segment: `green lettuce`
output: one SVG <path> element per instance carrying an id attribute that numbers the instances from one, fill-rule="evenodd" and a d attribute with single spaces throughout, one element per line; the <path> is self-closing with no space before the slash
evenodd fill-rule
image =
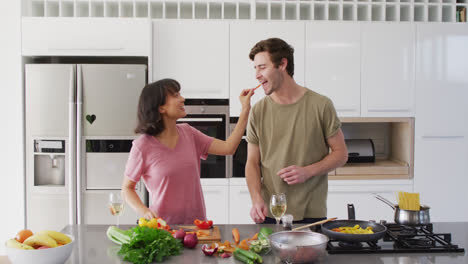
<path id="1" fill-rule="evenodd" d="M 122 230 L 114 226 L 108 227 L 107 235 L 110 240 L 117 244 L 122 245 L 117 254 L 122 256 L 123 260 L 138 264 L 146 264 L 154 262 L 154 261 L 159 262 L 163 261 L 165 257 L 178 255 L 182 252 L 183 248 L 182 242 L 179 240 L 174 238 L 170 233 L 165 230 L 137 226 L 129 230 Z"/>

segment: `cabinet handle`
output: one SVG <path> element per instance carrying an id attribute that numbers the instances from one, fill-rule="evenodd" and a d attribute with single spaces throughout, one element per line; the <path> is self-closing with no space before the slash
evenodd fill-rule
<path id="1" fill-rule="evenodd" d="M 337 111 L 349 112 L 350 111 L 356 111 L 359 109 L 355 108 L 336 108 Z"/>
<path id="2" fill-rule="evenodd" d="M 380 109 L 374 108 L 370 108 L 366 111 L 371 112 L 407 112 L 411 110 L 408 108 L 403 108 L 387 109 Z"/>
<path id="3" fill-rule="evenodd" d="M 81 47 L 78 47 L 74 48 L 48 48 L 49 51 L 71 51 L 75 50 L 86 51 L 94 51 L 92 50 L 99 51 L 115 51 L 124 50 L 124 48 L 101 48 L 97 47 L 91 48 L 93 47 L 85 48 Z"/>
<path id="4" fill-rule="evenodd" d="M 422 136 L 421 138 L 426 139 L 460 139 L 465 137 L 462 135 L 448 135 L 444 136 L 440 135 L 441 136 L 437 135 L 424 135 L 426 136 Z"/>

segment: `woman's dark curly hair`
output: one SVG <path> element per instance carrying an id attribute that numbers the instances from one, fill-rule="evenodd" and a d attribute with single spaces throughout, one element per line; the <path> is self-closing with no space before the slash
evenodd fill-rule
<path id="1" fill-rule="evenodd" d="M 155 136 L 162 132 L 165 128 L 162 118 L 158 108 L 166 103 L 166 99 L 168 94 L 174 95 L 180 91 L 180 84 L 176 80 L 170 79 L 163 79 L 146 85 L 143 89 L 139 98 L 137 117 L 138 117 L 138 124 L 135 129 L 135 133 L 144 134 Z"/>

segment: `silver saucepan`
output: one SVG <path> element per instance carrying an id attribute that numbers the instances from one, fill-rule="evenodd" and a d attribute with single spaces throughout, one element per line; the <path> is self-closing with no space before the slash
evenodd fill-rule
<path id="1" fill-rule="evenodd" d="M 430 222 L 430 218 L 429 211 L 430 207 L 421 205 L 420 210 L 404 210 L 399 208 L 399 206 L 394 204 L 385 198 L 377 194 L 373 194 L 375 198 L 383 202 L 393 208 L 395 212 L 394 215 L 394 219 L 395 223 L 404 225 L 408 225 L 429 224 Z"/>

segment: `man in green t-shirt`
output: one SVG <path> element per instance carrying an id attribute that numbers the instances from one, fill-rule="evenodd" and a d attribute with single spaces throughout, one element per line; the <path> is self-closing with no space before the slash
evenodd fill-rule
<path id="1" fill-rule="evenodd" d="M 248 186 L 252 201 L 251 216 L 256 223 L 275 223 L 268 206 L 272 194 L 285 193 L 287 200 L 287 213 L 292 214 L 296 223 L 308 223 L 317 221 L 325 218 L 327 212 L 326 203 L 328 188 L 328 172 L 346 163 L 348 155 L 340 123 L 333 105 L 330 99 L 297 84 L 293 78 L 294 71 L 293 48 L 283 40 L 276 38 L 271 38 L 257 43 L 252 49 L 249 56 L 254 63 L 256 78 L 263 87 L 264 92 L 267 96 L 254 105 L 250 114 L 247 132 L 248 154 L 245 172 Z"/>

